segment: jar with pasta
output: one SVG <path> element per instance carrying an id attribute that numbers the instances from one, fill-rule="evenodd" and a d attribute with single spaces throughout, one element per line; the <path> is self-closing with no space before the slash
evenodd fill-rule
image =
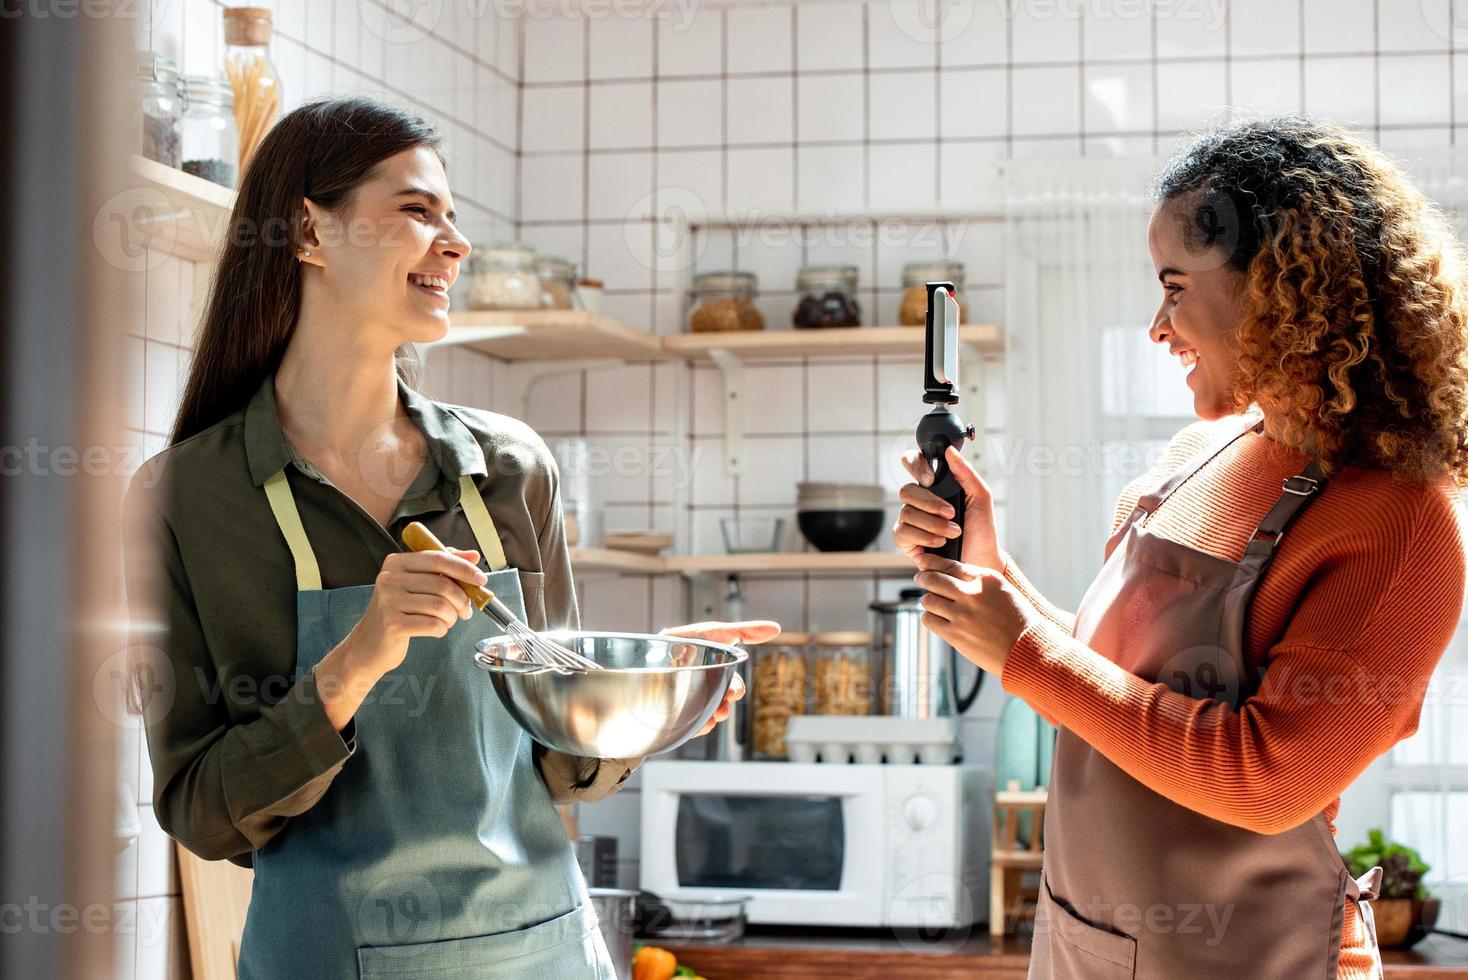
<path id="1" fill-rule="evenodd" d="M 576 307 L 575 297 L 577 278 L 575 265 L 566 259 L 550 256 L 541 256 L 537 264 L 537 273 L 541 286 L 542 307 L 548 309 L 567 310 Z"/>
<path id="2" fill-rule="evenodd" d="M 690 328 L 694 332 L 718 332 L 760 330 L 764 329 L 764 319 L 753 303 L 758 294 L 758 278 L 750 272 L 721 271 L 701 274 L 694 278 L 694 304 L 689 317 Z"/>
<path id="3" fill-rule="evenodd" d="M 906 326 L 926 326 L 927 297 L 926 282 L 945 281 L 954 283 L 957 294 L 961 323 L 967 323 L 967 309 L 963 297 L 965 285 L 965 266 L 959 262 L 923 262 L 904 265 L 902 277 L 903 294 L 899 311 L 899 324 Z"/>
<path id="4" fill-rule="evenodd" d="M 280 77 L 269 55 L 268 46 L 271 38 L 272 12 L 268 7 L 230 7 L 223 11 L 226 48 L 225 70 L 233 92 L 233 107 L 238 135 L 238 172 L 242 178 L 250 159 L 279 114 L 282 104 Z"/>
<path id="5" fill-rule="evenodd" d="M 872 639 L 870 633 L 855 631 L 835 631 L 817 634 L 813 640 L 813 713 L 819 715 L 867 715 L 873 713 L 877 693 L 873 668 Z"/>
<path id="6" fill-rule="evenodd" d="M 469 281 L 468 290 L 469 308 L 479 310 L 534 310 L 542 308 L 542 284 L 537 272 L 537 255 L 534 247 L 521 243 L 500 243 L 472 250 L 466 262 L 465 275 Z"/>
<path id="7" fill-rule="evenodd" d="M 809 634 L 787 632 L 780 635 L 777 641 L 751 648 L 753 664 L 751 700 L 753 753 L 757 759 L 780 760 L 788 758 L 786 732 L 790 717 L 805 714 L 810 691 L 809 663 L 807 649 L 810 639 Z"/>

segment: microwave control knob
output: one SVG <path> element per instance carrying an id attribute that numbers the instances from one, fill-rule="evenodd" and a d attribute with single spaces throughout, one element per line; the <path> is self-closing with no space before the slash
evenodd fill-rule
<path id="1" fill-rule="evenodd" d="M 907 799 L 904 805 L 903 814 L 905 821 L 910 828 L 916 830 L 924 830 L 933 824 L 936 813 L 934 801 L 930 797 L 922 795 L 916 795 Z"/>

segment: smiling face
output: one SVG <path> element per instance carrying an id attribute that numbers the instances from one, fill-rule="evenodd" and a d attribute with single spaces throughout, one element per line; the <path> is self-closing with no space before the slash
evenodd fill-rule
<path id="1" fill-rule="evenodd" d="M 421 343 L 439 339 L 448 331 L 449 289 L 457 278 L 460 262 L 469 255 L 470 245 L 454 226 L 455 214 L 443 164 L 433 148 L 418 146 L 384 159 L 356 189 L 345 214 L 333 215 L 308 200 L 304 245 L 312 254 L 301 258 L 308 265 L 303 303 L 325 305 L 359 330 L 383 333 L 383 343 L 390 348 L 409 341 Z"/>
<path id="2" fill-rule="evenodd" d="M 1154 342 L 1166 344 L 1184 368 L 1192 367 L 1185 380 L 1193 393 L 1196 414 L 1203 419 L 1217 419 L 1234 413 L 1238 346 L 1235 334 L 1244 316 L 1245 273 L 1229 264 L 1223 252 L 1215 247 L 1200 248 L 1190 245 L 1189 224 L 1193 215 L 1186 197 L 1165 202 L 1153 213 L 1148 232 L 1148 245 L 1164 295 L 1148 334 Z"/>

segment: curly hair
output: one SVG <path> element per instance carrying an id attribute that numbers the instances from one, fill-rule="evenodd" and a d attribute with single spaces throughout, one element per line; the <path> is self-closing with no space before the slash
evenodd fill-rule
<path id="1" fill-rule="evenodd" d="M 1315 444 L 1327 475 L 1346 463 L 1385 469 L 1406 482 L 1427 483 L 1447 475 L 1460 487 L 1468 485 L 1468 294 L 1465 290 L 1463 248 L 1441 213 L 1378 148 L 1341 128 L 1294 116 L 1231 124 L 1200 135 L 1171 159 L 1155 181 L 1157 202 L 1186 207 L 1185 234 L 1189 247 L 1218 249 L 1229 264 L 1245 274 L 1244 314 L 1237 331 L 1239 355 L 1234 387 L 1237 413 L 1254 404 L 1282 421 L 1281 435 L 1291 445 Z"/>

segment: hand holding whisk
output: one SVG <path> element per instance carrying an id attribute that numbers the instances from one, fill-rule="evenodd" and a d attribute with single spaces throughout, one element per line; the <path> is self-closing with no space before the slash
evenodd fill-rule
<path id="1" fill-rule="evenodd" d="M 467 582 L 457 581 L 473 605 L 485 613 L 513 639 L 524 655 L 526 662 L 566 673 L 576 670 L 601 670 L 601 665 L 528 628 L 492 591 Z M 424 524 L 414 521 L 403 529 L 403 543 L 415 551 L 448 550 Z"/>

